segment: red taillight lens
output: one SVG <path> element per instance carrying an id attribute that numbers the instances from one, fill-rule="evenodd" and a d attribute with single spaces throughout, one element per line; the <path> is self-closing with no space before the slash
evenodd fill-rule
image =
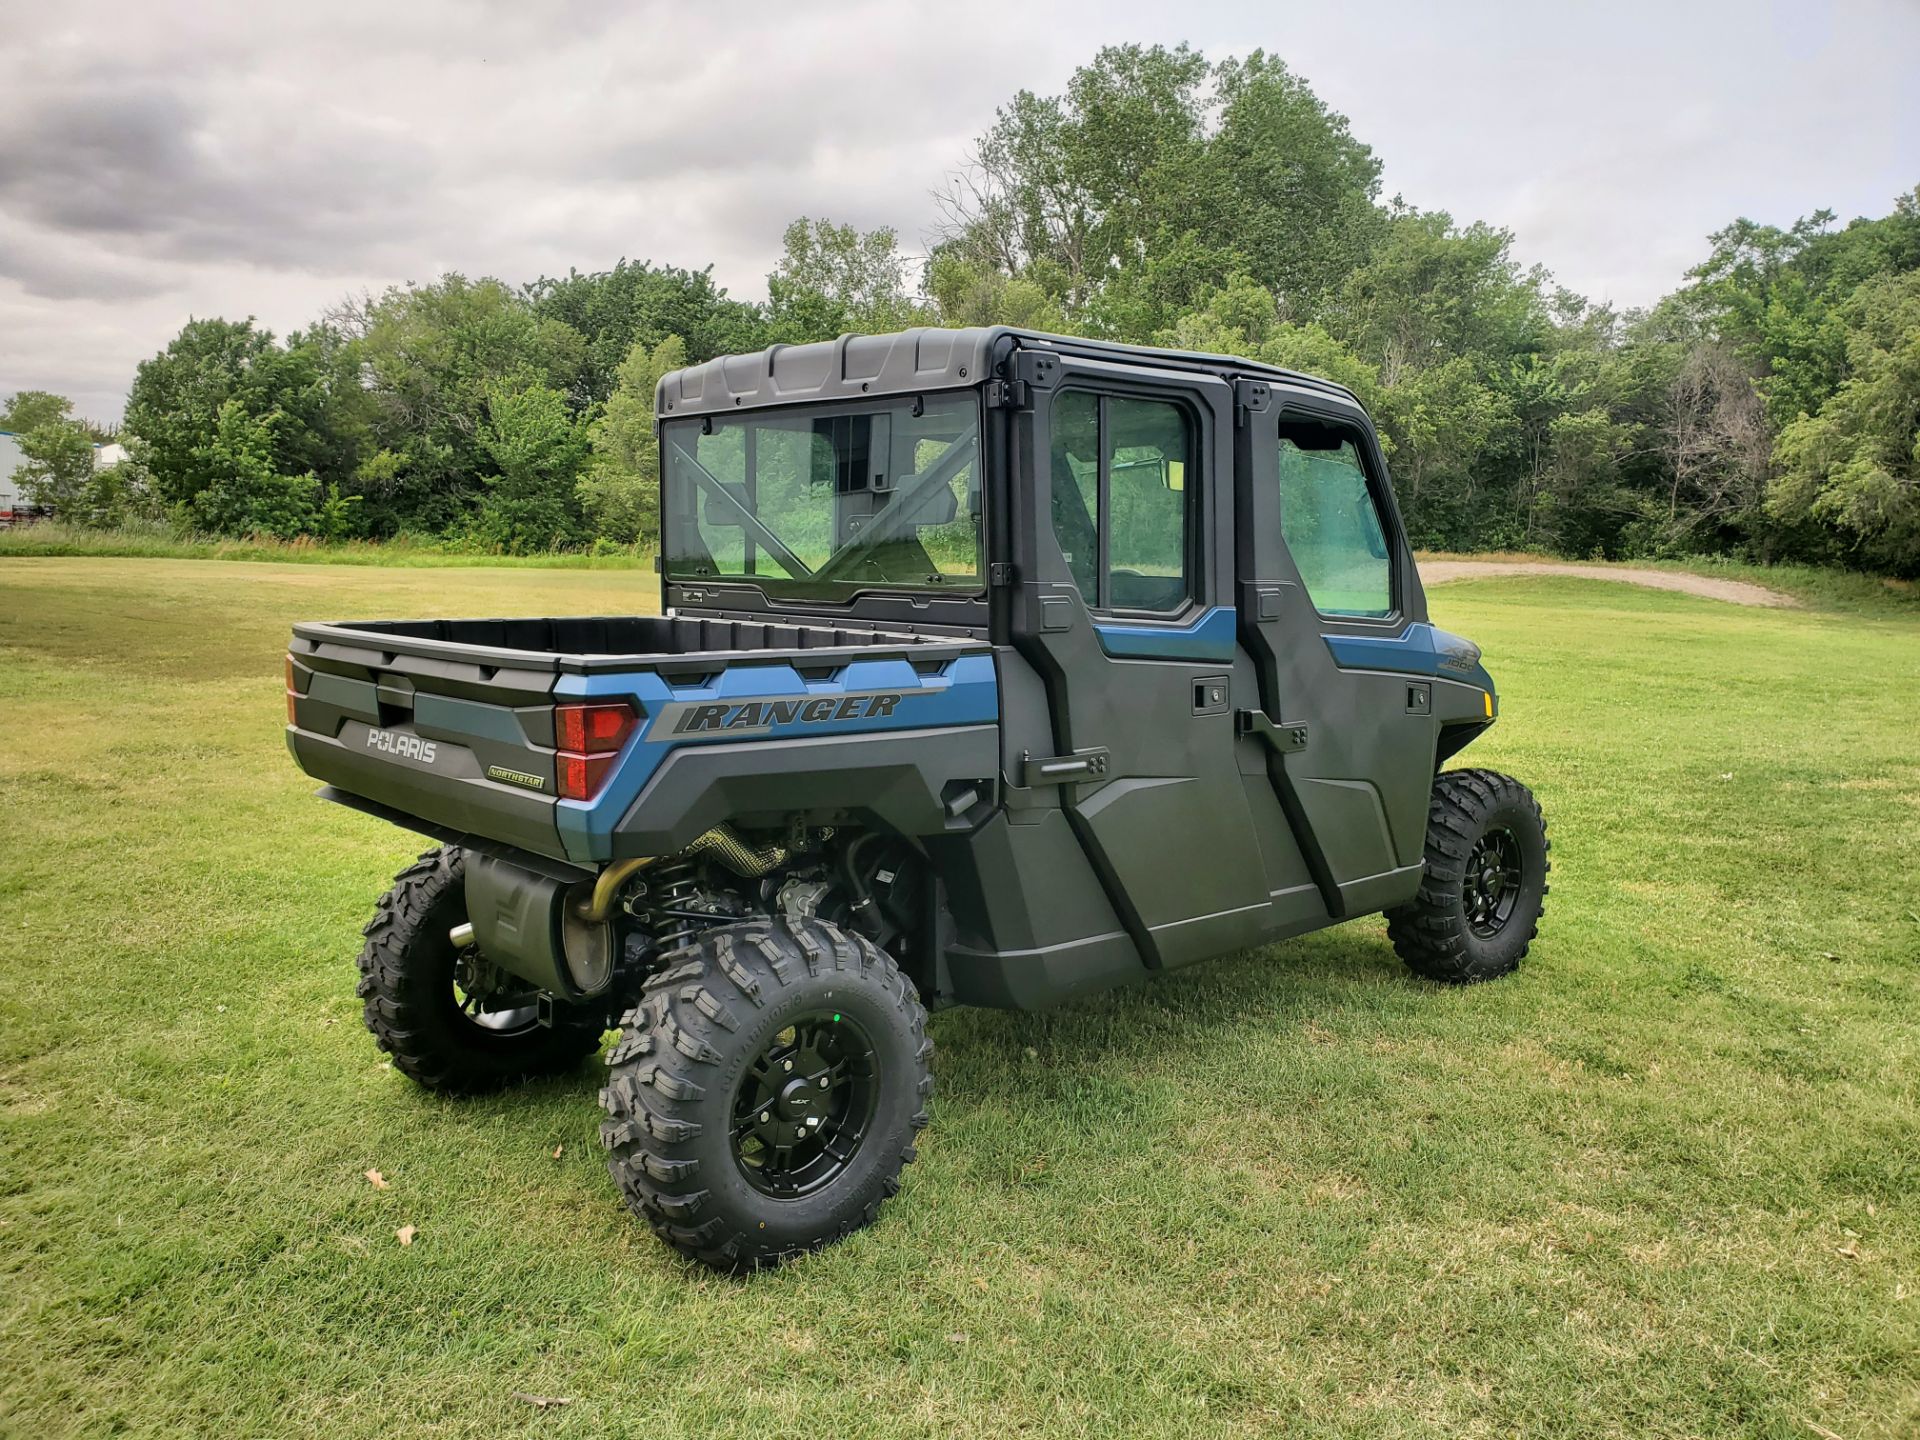
<path id="1" fill-rule="evenodd" d="M 555 708 L 557 789 L 562 799 L 589 800 L 596 796 L 620 751 L 635 728 L 639 715 L 628 702 L 565 703 Z"/>
<path id="2" fill-rule="evenodd" d="M 601 787 L 617 756 L 612 754 L 588 755 L 561 751 L 556 758 L 558 792 L 564 798 L 579 800 L 591 800 Z"/>
<path id="3" fill-rule="evenodd" d="M 614 703 L 564 704 L 555 708 L 557 747 L 562 750 L 590 754 L 617 752 L 624 744 L 638 719 L 632 705 L 623 701 Z"/>

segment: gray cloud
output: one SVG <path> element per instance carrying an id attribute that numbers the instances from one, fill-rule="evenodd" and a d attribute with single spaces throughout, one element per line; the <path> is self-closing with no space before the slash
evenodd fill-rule
<path id="1" fill-rule="evenodd" d="M 1734 3 L 1541 7 L 1483 0 L 1471 16 L 1390 0 L 1369 10 L 1255 0 L 1181 7 L 1071 0 L 982 22 L 979 10 L 854 0 L 830 7 L 743 0 L 724 6 L 339 1 L 314 7 L 78 0 L 57 9 L 0 0 L 9 49 L 0 96 L 0 393 L 26 386 L 64 390 L 99 417 L 117 414 L 134 367 L 194 314 L 255 315 L 280 332 L 303 324 L 343 293 L 461 270 L 519 280 L 628 257 L 714 268 L 734 293 L 759 296 L 786 222 L 801 213 L 896 227 L 912 249 L 937 220 L 930 194 L 1015 89 L 1055 90 L 1100 43 L 1188 39 L 1214 55 L 1263 45 L 1287 58 L 1385 159 L 1388 193 L 1514 228 L 1519 252 L 1576 288 L 1629 304 L 1655 299 L 1702 253 L 1704 233 L 1741 213 L 1780 223 L 1819 206 L 1878 213 L 1920 177 L 1920 96 L 1904 71 L 1920 44 L 1920 15 L 1896 0 L 1825 11 Z"/>

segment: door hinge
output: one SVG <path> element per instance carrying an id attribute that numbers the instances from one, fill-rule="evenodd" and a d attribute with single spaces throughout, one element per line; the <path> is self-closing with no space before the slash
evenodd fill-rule
<path id="1" fill-rule="evenodd" d="M 1022 785 L 1029 788 L 1045 785 L 1074 783 L 1105 778 L 1110 765 L 1110 751 L 1103 747 L 1092 747 L 1061 756 L 1038 757 L 1022 753 Z"/>
<path id="2" fill-rule="evenodd" d="M 991 381 L 985 388 L 985 403 L 989 409 L 1026 410 L 1032 407 L 1032 387 L 1027 381 L 1018 379 Z"/>
<path id="3" fill-rule="evenodd" d="M 1010 586 L 1015 583 L 1017 571 L 1013 564 L 1006 562 L 994 562 L 988 566 L 988 585 L 997 588 Z"/>
<path id="4" fill-rule="evenodd" d="M 1308 743 L 1309 729 L 1305 722 L 1276 722 L 1262 710 L 1241 710 L 1236 712 L 1236 730 L 1239 735 L 1259 738 L 1278 754 L 1293 753 L 1305 749 Z"/>
<path id="5" fill-rule="evenodd" d="M 1244 425 L 1249 415 L 1265 412 L 1270 402 L 1272 393 L 1270 384 L 1263 380 L 1241 379 L 1234 383 L 1234 410 L 1236 426 Z"/>

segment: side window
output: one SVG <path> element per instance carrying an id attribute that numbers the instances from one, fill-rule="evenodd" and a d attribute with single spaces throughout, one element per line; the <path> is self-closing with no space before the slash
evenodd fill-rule
<path id="1" fill-rule="evenodd" d="M 1165 613 L 1181 609 L 1192 594 L 1192 508 L 1198 493 L 1186 483 L 1194 468 L 1193 422 L 1182 406 L 1169 402 L 1067 390 L 1056 399 L 1052 413 L 1051 489 L 1054 533 L 1081 594 L 1091 608 Z"/>
<path id="2" fill-rule="evenodd" d="M 1393 613 L 1391 555 L 1380 515 L 1369 487 L 1358 447 L 1344 432 L 1325 426 L 1281 427 L 1278 466 L 1282 534 L 1317 611 L 1328 615 L 1379 618 Z"/>

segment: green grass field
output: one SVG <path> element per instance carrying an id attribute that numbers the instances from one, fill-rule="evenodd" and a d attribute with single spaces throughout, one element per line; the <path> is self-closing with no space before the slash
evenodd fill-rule
<path id="1" fill-rule="evenodd" d="M 1041 1016 L 953 1012 L 934 1018 L 939 1094 L 919 1162 L 876 1228 L 782 1273 L 727 1282 L 678 1262 L 622 1209 L 599 1156 L 594 1072 L 476 1103 L 429 1099 L 385 1065 L 360 1026 L 350 958 L 374 898 L 418 842 L 311 797 L 283 749 L 280 650 L 294 618 L 640 610 L 653 605 L 653 577 L 632 571 L 392 569 L 125 559 L 0 558 L 0 1433 L 361 1436 L 1432 1435 L 1891 1437 L 1920 1433 L 1920 751 L 1920 619 L 1888 611 L 1763 611 L 1582 580 L 1503 580 L 1436 589 L 1435 619 L 1484 643 L 1503 698 L 1501 725 L 1462 757 L 1525 777 L 1547 807 L 1556 866 L 1544 935 L 1517 977 L 1459 993 L 1410 981 L 1373 919 Z M 541 1411 L 515 1392 L 573 1401 Z"/>

